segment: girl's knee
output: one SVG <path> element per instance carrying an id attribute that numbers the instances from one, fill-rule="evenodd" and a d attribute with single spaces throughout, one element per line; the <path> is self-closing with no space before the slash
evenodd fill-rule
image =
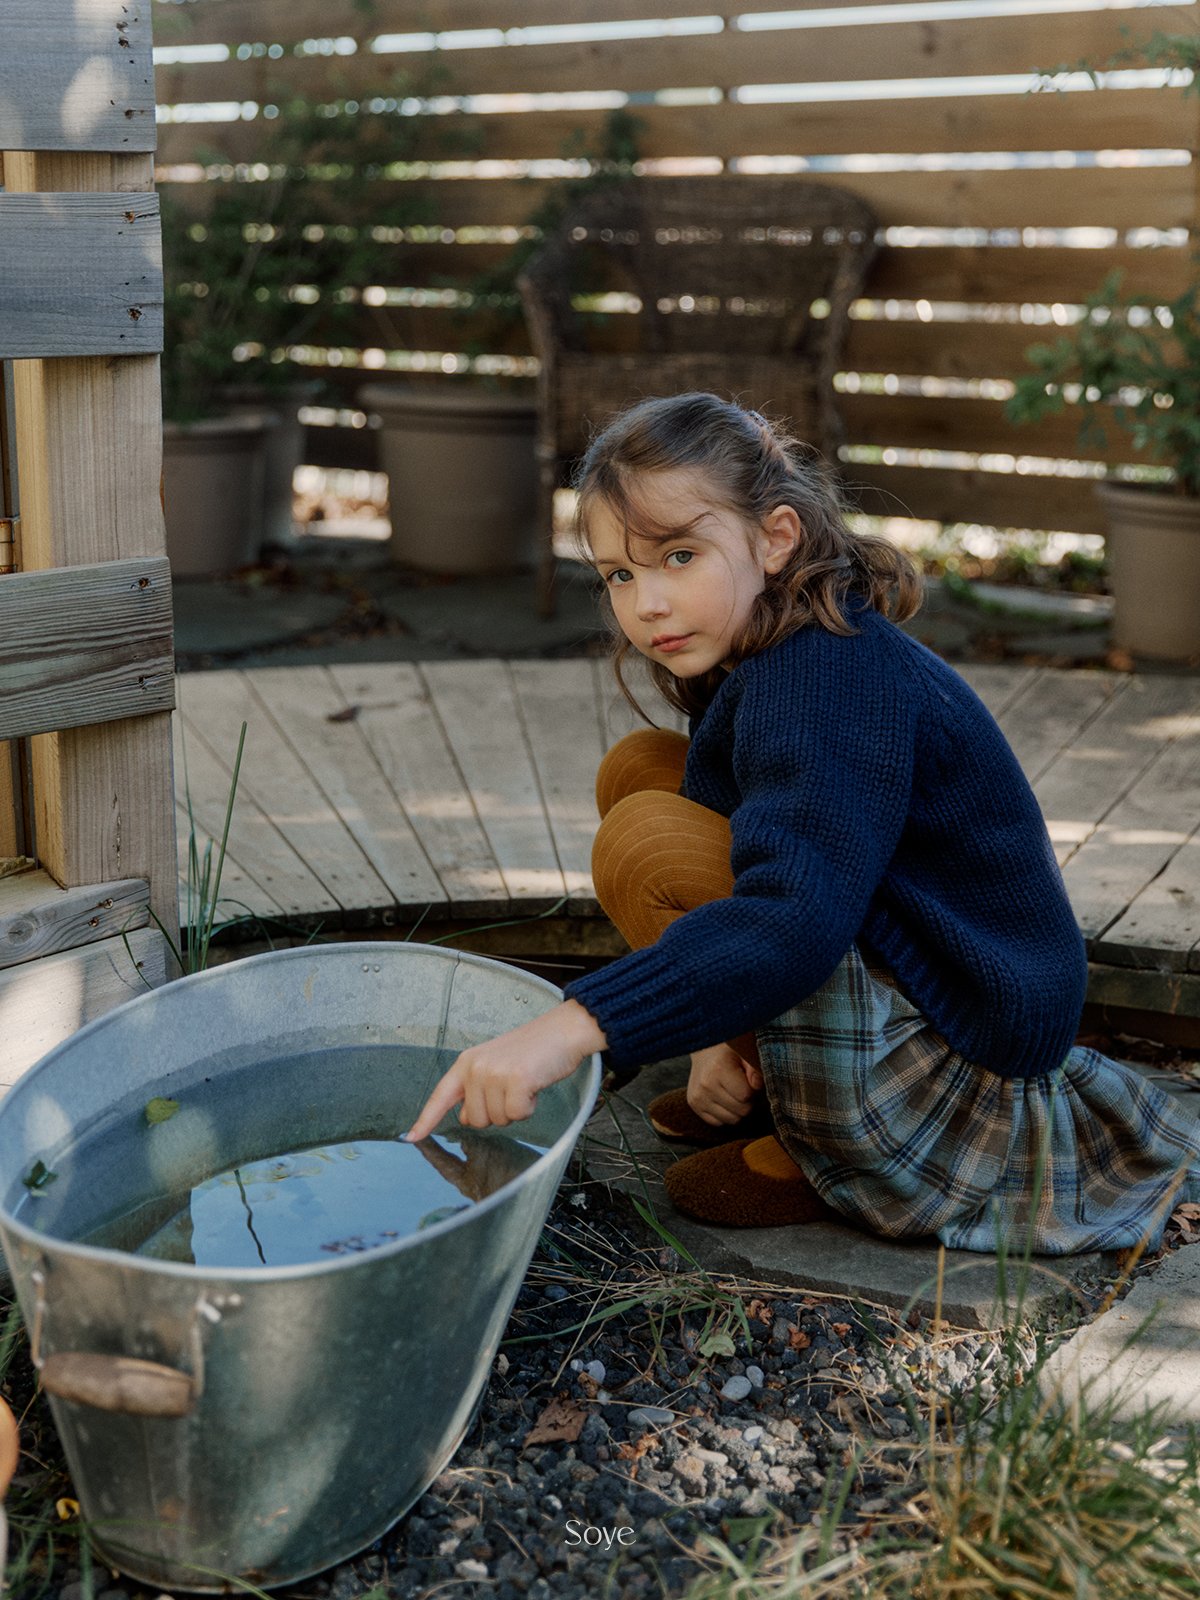
<path id="1" fill-rule="evenodd" d="M 641 728 L 626 735 L 606 753 L 601 762 L 596 779 L 597 806 L 602 818 L 620 801 L 641 791 L 678 793 L 682 781 L 688 746 L 687 737 L 672 730 Z"/>

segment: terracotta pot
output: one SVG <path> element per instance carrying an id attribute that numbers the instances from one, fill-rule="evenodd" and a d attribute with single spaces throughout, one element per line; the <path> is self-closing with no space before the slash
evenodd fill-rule
<path id="1" fill-rule="evenodd" d="M 1112 643 L 1135 655 L 1179 662 L 1200 654 L 1200 500 L 1144 487 L 1105 482 L 1097 486 L 1108 524 L 1108 561 L 1114 601 Z"/>
<path id="2" fill-rule="evenodd" d="M 204 576 L 230 571 L 257 560 L 263 536 L 264 443 L 277 420 L 272 412 L 260 412 L 187 423 L 165 423 L 163 433 L 163 494 L 167 553 L 175 576 Z"/>
<path id="3" fill-rule="evenodd" d="M 369 385 L 359 392 L 360 404 L 380 418 L 380 462 L 388 477 L 393 557 L 398 563 L 446 574 L 501 572 L 532 567 L 536 552 L 537 465 L 534 450 L 536 407 L 533 398 L 450 381 L 429 386 Z"/>

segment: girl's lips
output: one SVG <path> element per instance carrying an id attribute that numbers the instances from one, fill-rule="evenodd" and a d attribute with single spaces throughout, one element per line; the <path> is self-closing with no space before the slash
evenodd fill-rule
<path id="1" fill-rule="evenodd" d="M 671 653 L 678 650 L 690 641 L 691 634 L 681 636 L 666 636 L 658 638 L 652 641 L 651 648 L 667 653 Z"/>

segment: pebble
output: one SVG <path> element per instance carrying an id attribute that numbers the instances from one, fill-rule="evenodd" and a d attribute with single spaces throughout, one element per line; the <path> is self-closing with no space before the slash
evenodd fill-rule
<path id="1" fill-rule="evenodd" d="M 755 1425 L 748 1428 L 742 1433 L 741 1437 L 747 1442 L 753 1443 L 760 1439 L 764 1436 L 764 1427 Z"/>
<path id="2" fill-rule="evenodd" d="M 485 1563 L 472 1559 L 466 1559 L 456 1564 L 454 1569 L 456 1576 L 466 1579 L 487 1580 L 490 1576 L 488 1567 Z"/>
<path id="3" fill-rule="evenodd" d="M 728 1379 L 720 1391 L 722 1397 L 732 1401 L 736 1401 L 746 1398 L 750 1393 L 753 1387 L 751 1380 L 746 1375 L 735 1375 Z"/>
<path id="4" fill-rule="evenodd" d="M 765 1380 L 765 1375 L 762 1369 L 756 1365 L 748 1365 L 745 1370 L 745 1376 L 754 1388 L 762 1388 Z"/>
<path id="5" fill-rule="evenodd" d="M 584 1370 L 593 1378 L 596 1383 L 603 1384 L 606 1377 L 606 1367 L 601 1361 L 597 1360 L 590 1361 Z"/>
<path id="6" fill-rule="evenodd" d="M 676 1413 L 665 1408 L 653 1406 L 640 1406 L 628 1412 L 628 1423 L 638 1426 L 670 1423 L 675 1421 Z"/>

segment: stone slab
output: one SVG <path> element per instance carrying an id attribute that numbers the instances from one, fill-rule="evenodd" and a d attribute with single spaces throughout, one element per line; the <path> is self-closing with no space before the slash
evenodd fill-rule
<path id="1" fill-rule="evenodd" d="M 663 1227 L 678 1239 L 705 1270 L 745 1281 L 834 1294 L 934 1315 L 938 1249 L 936 1243 L 888 1241 L 846 1224 L 819 1223 L 792 1228 L 717 1228 L 686 1218 L 674 1208 L 661 1181 L 665 1168 L 692 1148 L 659 1139 L 643 1114 L 652 1097 L 687 1082 L 687 1060 L 674 1060 L 647 1067 L 627 1086 L 610 1095 L 587 1124 L 580 1147 L 585 1170 L 636 1216 L 631 1199 L 647 1202 Z M 1018 1310 L 1031 1319 L 1048 1312 L 1053 1304 L 1110 1279 L 1116 1263 L 1112 1253 L 1033 1259 L 1023 1293 L 1019 1298 L 1016 1264 L 1010 1263 L 1006 1296 L 999 1295 L 996 1258 L 978 1252 L 946 1251 L 941 1314 L 946 1321 L 963 1328 L 993 1328 L 1010 1321 Z"/>
<path id="2" fill-rule="evenodd" d="M 212 654 L 228 657 L 294 639 L 332 624 L 346 609 L 346 596 L 312 591 L 283 590 L 269 585 L 250 586 L 217 581 L 174 579 L 173 588 L 175 650 L 185 656 Z"/>
<path id="3" fill-rule="evenodd" d="M 534 578 L 529 574 L 464 579 L 427 585 L 406 583 L 382 570 L 365 581 L 382 613 L 403 623 L 415 642 L 471 655 L 488 656 L 536 655 L 582 645 L 604 634 L 593 585 L 580 566 L 562 573 L 558 586 L 556 615 L 546 619 L 537 614 Z"/>
<path id="4" fill-rule="evenodd" d="M 1189 1245 L 1169 1254 L 1150 1276 L 1136 1283 L 1125 1297 L 1057 1349 L 1047 1361 L 1041 1375 L 1042 1393 L 1059 1395 L 1069 1405 L 1081 1395 L 1094 1410 L 1111 1404 L 1115 1418 L 1129 1420 L 1162 1405 L 1164 1424 L 1171 1428 L 1200 1423 L 1200 1245 Z"/>

